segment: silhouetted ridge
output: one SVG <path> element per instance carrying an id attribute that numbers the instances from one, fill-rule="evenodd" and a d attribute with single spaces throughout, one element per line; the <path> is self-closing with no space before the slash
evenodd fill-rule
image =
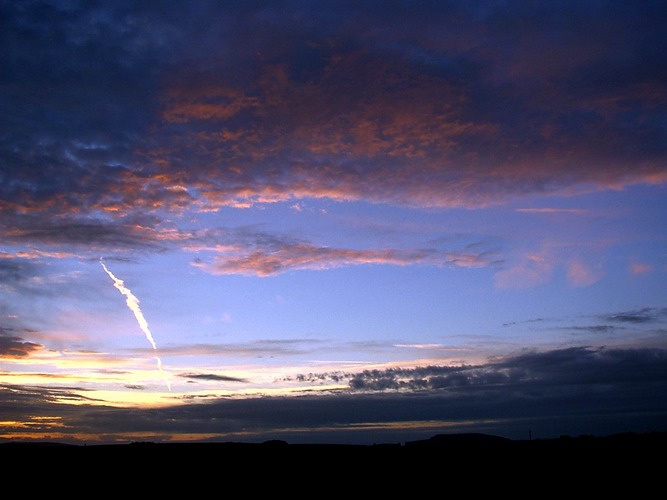
<path id="1" fill-rule="evenodd" d="M 461 446 L 489 446 L 507 444 L 512 440 L 498 436 L 479 433 L 463 433 L 461 434 L 439 434 L 424 440 L 409 441 L 404 444 L 407 446 L 446 446 L 450 445 Z"/>
<path id="2" fill-rule="evenodd" d="M 76 448 L 80 446 L 78 445 L 59 442 L 45 441 L 7 441 L 5 442 L 0 442 L 0 447 L 13 448 L 24 448 L 28 449 L 37 448 Z"/>

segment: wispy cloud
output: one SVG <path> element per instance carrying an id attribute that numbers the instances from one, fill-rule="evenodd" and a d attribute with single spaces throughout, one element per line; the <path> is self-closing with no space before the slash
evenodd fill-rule
<path id="1" fill-rule="evenodd" d="M 583 209 L 571 208 L 549 208 L 544 207 L 540 208 L 520 208 L 514 209 L 518 212 L 526 213 L 547 214 L 583 214 L 588 213 L 588 210 Z"/>
<path id="2" fill-rule="evenodd" d="M 230 382 L 247 382 L 247 380 L 243 378 L 234 377 L 222 375 L 207 373 L 192 373 L 182 373 L 177 376 L 188 379 L 197 380 L 211 381 L 213 382 L 217 381 Z"/>
<path id="3" fill-rule="evenodd" d="M 56 246 L 73 245 L 81 248 L 86 247 L 89 253 L 103 249 L 125 249 L 150 248 L 159 249 L 158 244 L 160 239 L 159 220 L 155 218 L 141 220 L 127 221 L 96 220 L 92 218 L 84 218 L 70 217 L 55 219 L 34 216 L 30 218 L 14 219 L 15 225 L 9 226 L 2 232 L 2 236 L 8 241 L 16 243 L 31 243 Z M 47 253 L 41 252 L 42 256 L 68 257 L 72 253 Z"/>
<path id="4" fill-rule="evenodd" d="M 635 275 L 642 275 L 650 273 L 654 270 L 654 266 L 650 264 L 646 263 L 632 261 L 629 266 L 630 272 Z"/>
<path id="5" fill-rule="evenodd" d="M 576 286 L 588 286 L 597 282 L 604 275 L 600 266 L 594 266 L 585 262 L 580 258 L 572 258 L 567 264 L 567 277 L 570 283 Z"/>
<path id="6" fill-rule="evenodd" d="M 657 321 L 667 319 L 667 309 L 663 308 L 646 307 L 640 309 L 610 314 L 603 317 L 609 321 L 624 323 L 633 323 L 637 324 Z"/>
<path id="7" fill-rule="evenodd" d="M 363 250 L 320 247 L 307 244 L 293 244 L 284 246 L 274 251 L 256 251 L 242 255 L 234 255 L 230 256 L 218 255 L 213 265 L 194 262 L 195 266 L 200 267 L 214 274 L 246 274 L 262 276 L 269 276 L 295 269 L 309 269 L 319 270 L 351 265 L 375 264 L 384 265 L 405 265 L 426 264 L 440 266 L 483 267 L 489 265 L 487 258 L 481 255 L 448 253 L 429 250 L 402 251 L 398 250 Z"/>
<path id="8" fill-rule="evenodd" d="M 185 247 L 191 251 L 214 253 L 213 262 L 207 262 L 198 257 L 193 265 L 213 274 L 242 274 L 262 276 L 268 276 L 299 269 L 321 270 L 353 265 L 391 265 L 395 266 L 424 265 L 443 267 L 485 267 L 497 263 L 500 258 L 483 244 L 467 245 L 461 249 L 449 250 L 433 247 L 406 249 L 393 248 L 379 249 L 360 249 L 323 246 L 281 235 L 242 230 L 225 231 L 217 235 L 211 233 L 206 237 L 221 240 L 220 243 L 199 245 L 194 242 Z"/>

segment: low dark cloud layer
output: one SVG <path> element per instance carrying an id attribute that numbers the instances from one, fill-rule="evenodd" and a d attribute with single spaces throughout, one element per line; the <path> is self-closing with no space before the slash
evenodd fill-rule
<path id="1" fill-rule="evenodd" d="M 64 389 L 39 390 L 17 386 L 3 386 L 0 391 L 0 419 L 30 422 L 48 416 L 52 418 L 68 417 L 65 428 L 50 428 L 47 420 L 40 421 L 44 434 L 57 430 L 74 438 L 76 434 L 87 433 L 106 441 L 116 440 L 115 434 L 142 433 L 160 441 L 179 434 L 198 434 L 221 441 L 238 440 L 238 429 L 243 428 L 243 440 L 287 439 L 292 442 L 370 442 L 378 439 L 394 442 L 426 437 L 439 432 L 488 432 L 525 440 L 530 428 L 533 436 L 547 438 L 574 433 L 604 434 L 618 432 L 665 431 L 666 399 L 659 396 L 667 393 L 667 352 L 659 349 L 630 350 L 581 347 L 544 352 L 529 352 L 483 365 L 454 367 L 434 366 L 405 370 L 367 371 L 350 375 L 350 390 L 316 396 L 219 399 L 146 410 L 88 406 L 52 404 L 67 398 L 84 399 Z M 5 436 L 11 436 L 13 430 L 5 428 Z M 361 386 L 368 391 L 357 392 Z"/>
<path id="2" fill-rule="evenodd" d="M 406 369 L 394 368 L 379 370 L 368 370 L 358 373 L 307 374 L 298 376 L 299 380 L 314 382 L 326 380 L 340 381 L 348 380 L 351 391 L 369 392 L 386 391 L 414 391 L 436 389 L 463 390 L 468 387 L 480 387 L 542 384 L 547 383 L 562 386 L 584 384 L 614 384 L 626 382 L 629 377 L 664 377 L 656 372 L 664 368 L 667 358 L 664 351 L 650 349 L 631 351 L 600 348 L 573 347 L 544 353 L 534 352 L 518 355 L 509 359 L 480 366 L 429 366 Z M 647 372 L 640 375 L 626 372 L 624 365 L 644 365 Z"/>

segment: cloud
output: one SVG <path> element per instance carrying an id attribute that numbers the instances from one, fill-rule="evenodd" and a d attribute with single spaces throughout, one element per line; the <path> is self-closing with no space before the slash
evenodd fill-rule
<path id="1" fill-rule="evenodd" d="M 548 283 L 553 277 L 557 270 L 564 268 L 565 274 L 569 284 L 575 287 L 583 287 L 592 285 L 600 280 L 604 275 L 600 265 L 591 265 L 586 258 L 580 256 L 582 251 L 566 241 L 544 241 L 539 249 L 526 252 L 514 262 L 508 262 L 494 274 L 494 285 L 501 289 L 526 289 Z M 583 250 L 590 251 L 589 247 Z"/>
<path id="2" fill-rule="evenodd" d="M 556 266 L 553 256 L 548 252 L 543 251 L 526 254 L 521 261 L 511 266 L 497 271 L 494 277 L 494 282 L 497 287 L 503 289 L 507 289 L 528 288 L 543 284 L 550 280 Z"/>
<path id="3" fill-rule="evenodd" d="M 86 389 L 81 387 L 50 387 L 28 386 L 12 384 L 0 384 L 0 416 L 2 420 L 21 422 L 36 422 L 45 417 L 50 416 L 55 420 L 60 421 L 74 409 L 68 408 L 67 404 L 74 402 L 86 403 L 95 401 L 95 399 L 85 396 Z M 64 412 L 54 411 L 62 403 Z"/>
<path id="4" fill-rule="evenodd" d="M 303 345 L 316 344 L 320 342 L 312 339 L 289 339 L 285 340 L 258 340 L 251 342 L 242 343 L 206 344 L 191 344 L 175 346 L 165 346 L 159 350 L 169 356 L 214 356 L 225 355 L 235 357 L 269 357 L 277 355 L 284 356 L 288 356 L 299 355 L 304 353 Z"/>
<path id="5" fill-rule="evenodd" d="M 364 250 L 340 249 L 299 244 L 286 246 L 275 252 L 264 252 L 258 251 L 238 257 L 217 257 L 215 266 L 201 266 L 215 274 L 252 274 L 260 276 L 266 276 L 278 274 L 293 269 L 328 269 L 348 265 L 373 264 L 396 265 L 406 265 L 437 261 L 437 257 L 433 258 L 429 252 L 401 252 L 393 250 Z M 449 258 L 453 264 L 458 261 L 475 262 L 474 257 L 468 256 L 454 257 L 450 256 L 441 256 L 441 264 L 447 264 Z"/>
<path id="6" fill-rule="evenodd" d="M 157 248 L 162 238 L 159 229 L 159 220 L 153 217 L 140 220 L 113 221 L 90 218 L 77 218 L 71 217 L 56 219 L 50 219 L 39 217 L 14 219 L 15 224 L 6 228 L 1 234 L 5 239 L 16 244 L 27 243 L 46 245 L 57 247 L 71 245 L 87 249 L 91 252 L 102 249 L 116 249 Z M 41 253 L 42 255 L 67 257 L 72 254 Z"/>
<path id="7" fill-rule="evenodd" d="M 211 381 L 237 382 L 247 382 L 246 379 L 228 376 L 206 373 L 182 373 L 177 376 L 189 379 Z"/>
<path id="8" fill-rule="evenodd" d="M 635 275 L 641 275 L 649 273 L 654 270 L 654 266 L 650 264 L 638 262 L 631 262 L 629 266 L 630 272 Z"/>
<path id="9" fill-rule="evenodd" d="M 241 274 L 261 276 L 270 276 L 293 270 L 320 270 L 352 265 L 362 265 L 366 264 L 404 266 L 409 265 L 422 265 L 462 267 L 484 267 L 494 264 L 497 260 L 493 252 L 479 248 L 478 245 L 468 245 L 465 249 L 451 251 L 434 248 L 394 249 L 359 249 L 318 246 L 306 241 L 302 241 L 278 235 L 274 235 L 242 229 L 234 232 L 230 231 L 223 236 L 226 241 L 222 244 L 209 247 L 190 246 L 191 251 L 215 251 L 214 263 L 207 263 L 198 258 L 193 265 L 213 274 Z"/>
<path id="10" fill-rule="evenodd" d="M 663 308 L 646 307 L 636 310 L 610 314 L 603 317 L 609 321 L 624 323 L 632 323 L 639 324 L 657 321 L 667 317 L 667 309 Z"/>
<path id="11" fill-rule="evenodd" d="M 20 291 L 26 293 L 36 293 L 34 285 L 36 279 L 38 279 L 43 268 L 41 263 L 32 253 L 28 252 L 13 253 L 7 252 L 0 252 L 0 288 L 9 291 Z"/>
<path id="12" fill-rule="evenodd" d="M 588 265 L 578 258 L 573 258 L 567 264 L 567 278 L 572 285 L 580 287 L 585 286 L 589 286 L 599 281 L 603 274 L 599 267 L 595 269 Z"/>
<path id="13" fill-rule="evenodd" d="M 125 384 L 124 387 L 125 387 L 132 390 L 144 390 L 144 386 L 143 385 L 131 384 Z"/>
<path id="14" fill-rule="evenodd" d="M 480 365 L 440 366 L 435 365 L 412 368 L 396 368 L 365 370 L 358 373 L 343 373 L 339 372 L 302 375 L 297 377 L 300 381 L 318 382 L 329 380 L 337 382 L 347 380 L 351 391 L 372 392 L 399 391 L 404 392 L 451 389 L 455 390 L 475 386 L 529 386 L 543 383 L 556 384 L 569 383 L 574 379 L 585 375 L 586 379 L 577 383 L 612 383 L 625 380 L 630 374 L 620 369 L 623 364 L 640 364 L 645 361 L 648 371 L 654 372 L 667 362 L 667 355 L 664 351 L 651 349 L 639 350 L 622 350 L 582 347 L 574 347 L 565 349 L 542 352 L 535 351 L 506 357 Z"/>
<path id="15" fill-rule="evenodd" d="M 536 47 L 547 45 L 549 68 L 543 58 L 534 70 L 522 57 L 538 58 L 531 49 L 511 42 L 512 33 L 500 30 L 483 34 L 493 40 L 483 52 L 472 49 L 480 43 L 474 29 L 457 33 L 470 43 L 464 50 L 448 36 L 438 39 L 435 31 L 409 32 L 395 19 L 385 16 L 376 39 L 322 38 L 304 26 L 291 33 L 279 32 L 282 19 L 279 15 L 273 28 L 280 39 L 262 58 L 249 61 L 256 78 L 242 87 L 236 78 L 224 78 L 225 62 L 206 70 L 184 68 L 182 77 L 173 80 L 163 116 L 171 117 L 178 110 L 178 126 L 186 119 L 193 128 L 189 138 L 164 131 L 174 146 L 168 157 L 181 158 L 184 147 L 197 164 L 219 165 L 231 159 L 235 170 L 216 169 L 198 177 L 200 191 L 211 205 L 240 205 L 308 197 L 381 202 L 420 206 L 483 206 L 526 193 L 552 192 L 615 187 L 636 182 L 664 182 L 665 173 L 656 154 L 642 161 L 642 173 L 627 175 L 625 163 L 638 151 L 617 141 L 621 132 L 618 124 L 627 102 L 638 98 L 643 104 L 631 118 L 653 116 L 665 99 L 664 87 L 652 83 L 648 93 L 637 90 L 642 83 L 625 80 L 599 90 L 590 86 L 590 80 L 626 71 L 625 61 L 604 59 L 612 65 L 603 71 L 597 57 L 613 57 L 590 39 L 586 59 L 563 58 L 568 46 L 582 51 L 580 38 L 554 43 L 531 32 Z M 540 16 L 518 9 L 547 30 L 557 30 L 567 39 L 570 34 Z M 515 48 L 515 56 L 491 48 L 501 41 Z M 435 12 L 430 22 L 420 17 L 419 23 L 447 22 L 445 12 Z M 589 15 L 567 6 L 567 12 L 581 23 Z M 507 67 L 521 72 L 520 84 L 508 75 Z M 623 20 L 606 15 L 605 19 L 623 30 Z M 473 18 L 472 12 L 463 12 L 457 21 L 465 24 Z M 408 37 L 400 44 L 389 26 Z M 507 20 L 508 13 L 491 8 L 493 15 Z M 650 136 L 639 133 L 633 140 L 651 141 Z M 566 161 L 561 153 L 564 147 L 572 154 Z M 362 8 L 355 13 L 362 18 L 369 13 Z M 549 86 L 539 83 L 551 78 Z"/>
<path id="16" fill-rule="evenodd" d="M 530 427 L 534 437 L 557 437 L 574 429 L 583 433 L 602 434 L 635 430 L 639 432 L 664 429 L 665 400 L 654 396 L 667 390 L 667 352 L 659 349 L 630 350 L 580 347 L 543 352 L 527 352 L 474 366 L 432 366 L 415 369 L 371 370 L 349 375 L 354 382 L 349 389 L 316 395 L 237 399 L 215 398 L 152 409 L 98 407 L 85 405 L 85 398 L 79 397 L 75 405 L 57 402 L 68 394 L 66 389 L 22 388 L 18 386 L 0 386 L 0 415 L 4 421 L 29 422 L 42 415 L 58 419 L 55 426 L 44 421 L 40 429 L 46 436 L 58 433 L 65 442 L 82 435 L 111 442 L 148 434 L 152 439 L 167 440 L 180 433 L 215 440 L 262 440 L 279 438 L 294 442 L 365 442 L 369 439 L 393 442 L 444 432 L 483 432 L 524 439 Z M 3 428 L 4 436 L 11 435 L 12 429 Z M 242 421 L 243 435 L 236 434 Z"/>
<path id="17" fill-rule="evenodd" d="M 121 3 L 103 6 L 46 5 L 3 6 L 4 37 L 13 50 L 4 57 L 6 137 L 0 152 L 3 171 L 0 186 L 0 210 L 4 213 L 67 215 L 99 212 L 114 218 L 137 212 L 204 210 L 316 198 L 433 207 L 485 207 L 531 194 L 571 193 L 620 188 L 638 183 L 663 184 L 667 179 L 662 118 L 667 97 L 663 68 L 665 7 L 658 3 L 618 4 L 615 9 L 567 2 L 546 6 L 486 2 L 460 6 L 427 4 L 407 10 L 371 3 L 332 5 L 325 16 L 318 6 L 305 4 L 258 6 L 220 3 L 165 9 Z"/>
<path id="18" fill-rule="evenodd" d="M 550 208 L 544 207 L 542 208 L 520 208 L 514 209 L 518 212 L 525 213 L 548 214 L 585 214 L 589 211 L 584 209 L 570 208 Z"/>
<path id="19" fill-rule="evenodd" d="M 0 284 L 5 285 L 22 281 L 27 276 L 32 274 L 27 263 L 22 259 L 16 259 L 9 254 L 4 252 L 1 254 L 3 258 L 0 262 Z"/>
<path id="20" fill-rule="evenodd" d="M 0 358 L 23 358 L 28 357 L 32 354 L 45 348 L 42 345 L 27 341 L 16 335 L 11 335 L 11 329 L 4 328 L 0 327 Z"/>
<path id="21" fill-rule="evenodd" d="M 610 325 L 591 325 L 587 326 L 578 326 L 562 327 L 569 330 L 582 331 L 588 332 L 596 334 L 612 333 L 616 331 L 618 327 Z"/>

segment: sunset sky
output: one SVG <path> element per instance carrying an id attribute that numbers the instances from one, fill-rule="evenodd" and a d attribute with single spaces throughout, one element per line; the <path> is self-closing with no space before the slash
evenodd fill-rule
<path id="1" fill-rule="evenodd" d="M 402 442 L 450 432 L 482 432 L 516 439 L 667 430 L 667 3 L 659 1 L 147 1 L 0 1 L 0 440 L 51 440 L 75 443 L 174 441 Z"/>

